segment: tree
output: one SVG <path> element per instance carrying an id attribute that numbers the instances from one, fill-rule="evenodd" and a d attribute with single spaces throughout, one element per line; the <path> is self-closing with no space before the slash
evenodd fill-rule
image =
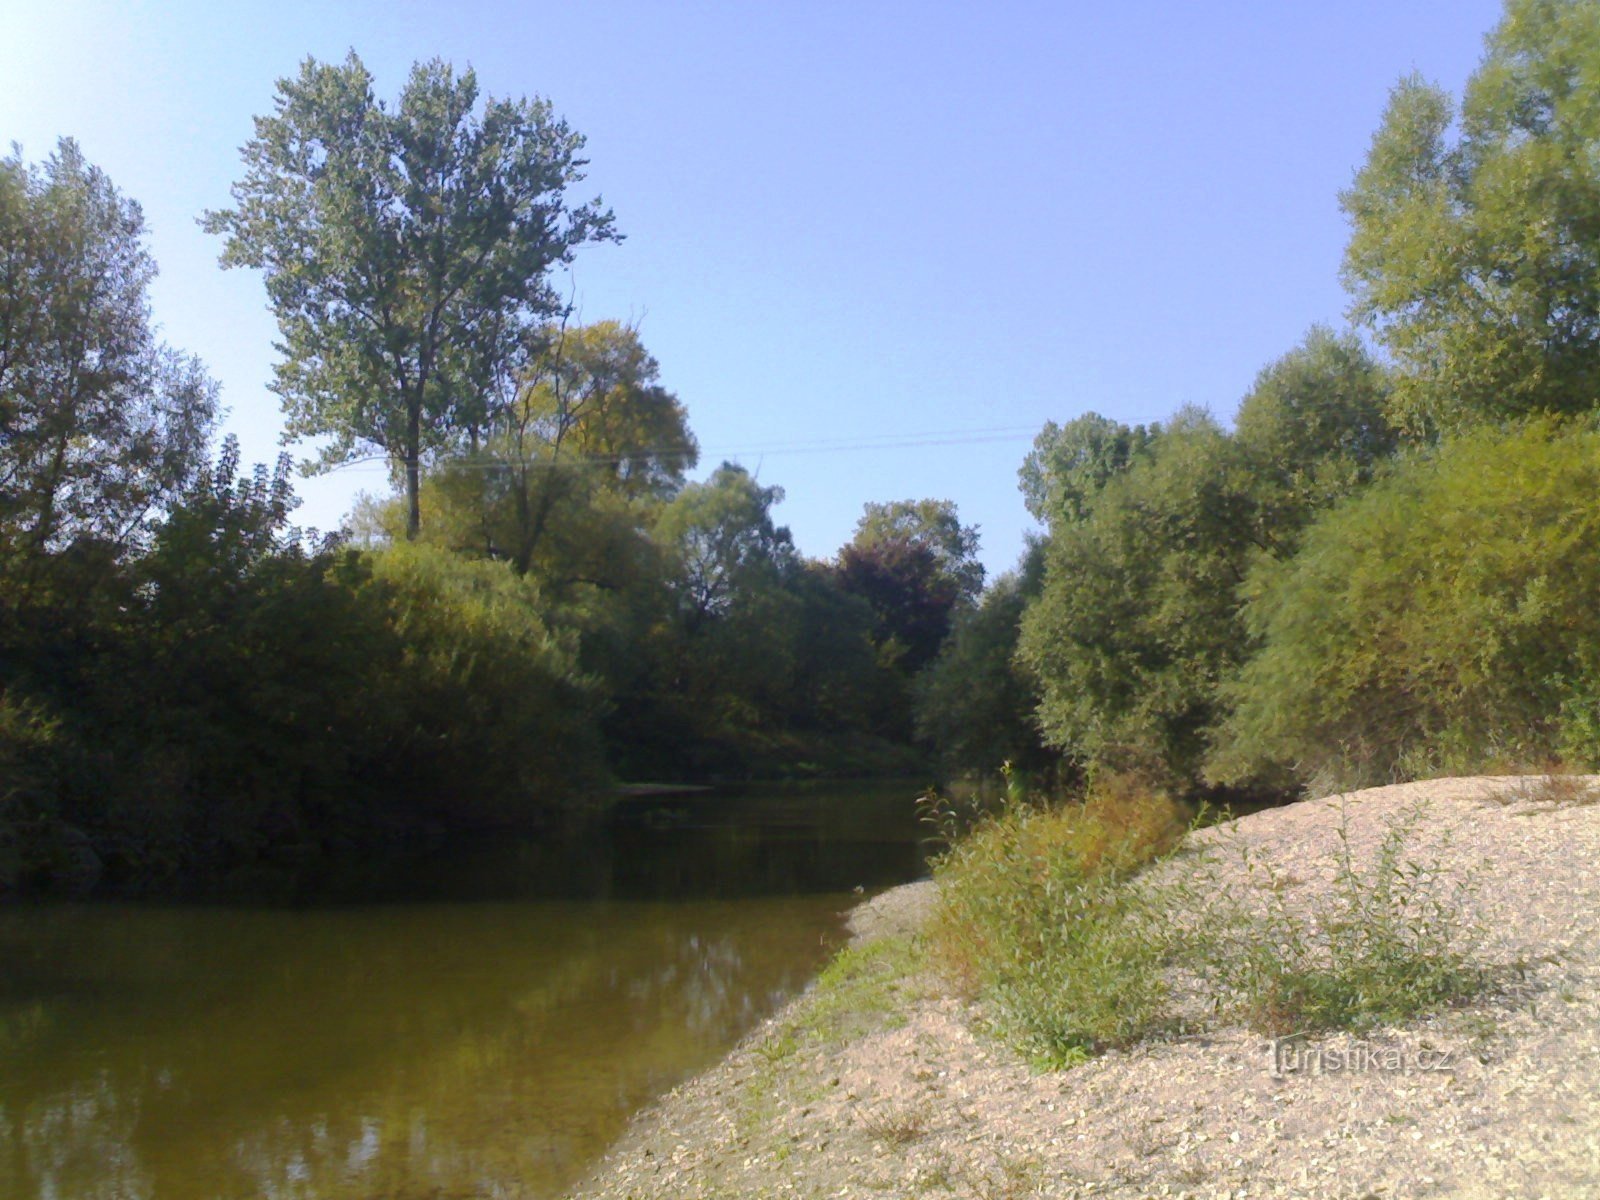
<path id="1" fill-rule="evenodd" d="M 642 537 L 660 505 L 676 494 L 699 455 L 682 403 L 659 383 L 659 367 L 632 329 L 612 320 L 585 327 L 552 329 L 513 403 L 501 414 L 481 452 L 446 459 L 433 475 L 431 501 L 442 513 L 451 545 L 506 560 L 521 574 L 543 563 L 546 576 L 562 575 L 575 550 L 587 561 L 589 545 L 630 530 Z M 594 536 L 594 518 L 604 515 L 613 535 Z M 579 571 L 578 575 L 597 580 L 605 572 Z"/>
<path id="2" fill-rule="evenodd" d="M 1256 550 L 1256 514 L 1248 477 L 1226 432 L 1205 411 L 1185 410 L 1174 417 L 1144 455 L 1101 488 L 1086 519 L 1058 524 L 1048 542 L 1044 588 L 1023 618 L 1019 657 L 1040 687 L 1039 723 L 1048 742 L 1072 757 L 1125 769 L 1146 770 L 1180 786 L 1196 777 L 1208 727 L 1215 715 L 1215 687 L 1220 676 L 1243 654 L 1234 594 Z"/>
<path id="3" fill-rule="evenodd" d="M 797 651 L 793 632 L 801 603 L 785 587 L 800 566 L 788 530 L 774 523 L 770 509 L 784 496 L 780 487 L 762 487 L 744 468 L 724 462 L 707 481 L 687 485 L 660 513 L 653 532 L 663 557 L 669 597 L 667 611 L 629 655 L 644 667 L 617 699 L 623 721 L 609 724 L 613 739 L 629 766 L 696 774 L 747 769 L 751 735 L 775 722 L 782 710 L 773 701 L 791 676 Z"/>
<path id="4" fill-rule="evenodd" d="M 770 509 L 784 498 L 781 487 L 761 487 L 744 467 L 724 462 L 707 482 L 688 486 L 663 511 L 657 525 L 657 538 L 667 547 L 675 562 L 675 587 L 686 627 L 691 636 L 712 620 L 727 613 L 741 594 L 775 579 L 795 562 L 792 538 L 787 528 L 774 525 Z"/>
<path id="5" fill-rule="evenodd" d="M 983 586 L 984 568 L 976 557 L 980 541 L 978 527 L 961 525 L 955 504 L 951 500 L 928 500 L 884 503 L 868 502 L 857 525 L 852 545 L 860 550 L 896 543 L 923 546 L 930 552 L 941 573 L 963 601 L 975 600 Z"/>
<path id="6" fill-rule="evenodd" d="M 853 543 L 842 548 L 835 570 L 842 590 L 865 601 L 874 613 L 873 638 L 881 665 L 908 679 L 934 658 L 949 631 L 953 615 L 964 597 L 957 582 L 945 571 L 935 551 L 922 541 L 891 540 L 858 545 Z"/>
<path id="7" fill-rule="evenodd" d="M 961 526 L 955 506 L 951 501 L 926 500 L 867 504 L 852 541 L 841 550 L 836 570 L 843 590 L 866 600 L 876 616 L 874 637 L 883 665 L 895 668 L 907 678 L 932 660 L 947 633 L 956 608 L 974 603 L 982 587 L 983 568 L 976 558 L 979 540 L 977 527 Z"/>
<path id="8" fill-rule="evenodd" d="M 1389 376 L 1353 334 L 1337 334 L 1323 325 L 1313 326 L 1301 344 L 1262 370 L 1235 417 L 1235 441 L 1253 479 L 1252 489 L 1259 503 L 1257 525 L 1260 542 L 1280 556 L 1291 549 L 1300 531 L 1316 512 L 1372 480 L 1380 467 L 1398 452 L 1399 435 L 1386 416 L 1392 389 Z"/>
<path id="9" fill-rule="evenodd" d="M 1227 711 L 1222 689 L 1251 649 L 1240 590 L 1255 562 L 1293 555 L 1307 523 L 1334 502 L 1372 480 L 1393 451 L 1395 437 L 1383 417 L 1388 382 L 1357 342 L 1318 327 L 1297 347 L 1262 371 L 1240 406 L 1236 431 L 1231 435 L 1204 411 L 1184 410 L 1157 433 L 1127 429 L 1090 414 L 1040 442 L 1032 484 L 1051 523 L 1043 588 L 1024 616 L 1018 654 L 1040 687 L 1039 722 L 1051 744 L 1083 760 L 1152 771 L 1180 787 L 1196 784 L 1213 730 Z"/>
<path id="10" fill-rule="evenodd" d="M 954 769 L 981 773 L 996 770 L 1006 761 L 1027 769 L 1048 763 L 1034 715 L 1041 698 L 1036 683 L 1016 655 L 1022 617 L 1042 587 L 1044 566 L 1042 544 L 1033 541 L 1017 571 L 1003 574 L 985 591 L 979 604 L 959 614 L 937 657 L 915 680 L 915 721 L 918 738 L 935 749 L 943 761 Z"/>
<path id="11" fill-rule="evenodd" d="M 569 207 L 565 190 L 583 179 L 582 139 L 541 100 L 488 100 L 477 116 L 478 85 L 472 70 L 459 76 L 440 59 L 415 65 L 394 109 L 374 98 L 371 75 L 353 52 L 340 66 L 305 60 L 298 78 L 279 80 L 275 114 L 256 119 L 255 135 L 242 150 L 247 174 L 232 190 L 235 207 L 205 214 L 204 227 L 227 238 L 222 263 L 262 269 L 282 338 L 274 385 L 285 406 L 289 436 L 331 438 L 316 462 L 325 469 L 378 447 L 405 482 L 408 538 L 420 528 L 419 488 L 423 461 L 430 453 L 476 444 L 512 395 L 558 304 L 547 275 L 585 242 L 615 240 L 612 214 L 597 201 Z"/>
<path id="12" fill-rule="evenodd" d="M 1595 65 L 1600 52 L 1600 7 L 1577 0 L 1510 0 L 1481 65 L 1467 84 L 1459 114 L 1446 92 L 1412 75 L 1396 86 L 1365 163 L 1340 201 L 1353 226 L 1343 268 L 1354 301 L 1352 315 L 1371 326 L 1398 366 L 1393 403 L 1396 421 L 1418 436 L 1478 421 L 1539 411 L 1568 412 L 1592 408 L 1600 391 L 1600 176 L 1593 166 L 1600 151 L 1600 97 Z"/>
<path id="13" fill-rule="evenodd" d="M 1030 513 L 1048 527 L 1086 520 L 1096 495 L 1116 476 L 1130 467 L 1160 435 L 1159 426 L 1128 426 L 1090 411 L 1062 426 L 1047 421 L 1019 471 L 1019 485 Z"/>
<path id="14" fill-rule="evenodd" d="M 76 143 L 64 139 L 44 165 L 27 167 L 16 153 L 0 160 L 0 546 L 38 558 L 76 541 L 96 542 L 115 553 L 143 539 L 151 521 L 201 469 L 217 414 L 215 386 L 198 362 L 158 343 L 150 319 L 147 288 L 157 269 L 142 244 L 144 225 L 139 206 L 119 193 L 102 171 L 86 163 Z"/>

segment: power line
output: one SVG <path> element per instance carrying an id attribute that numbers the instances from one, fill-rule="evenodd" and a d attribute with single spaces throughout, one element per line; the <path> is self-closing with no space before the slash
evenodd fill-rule
<path id="1" fill-rule="evenodd" d="M 701 459 L 735 459 L 748 456 L 848 453 L 877 450 L 896 450 L 941 446 L 986 444 L 1030 440 L 1037 434 L 1037 426 L 1012 426 L 979 429 L 864 435 L 846 438 L 747 444 L 738 449 L 699 447 L 694 453 Z M 613 465 L 646 458 L 683 459 L 690 454 L 680 445 L 639 448 L 619 455 L 574 454 L 571 460 Z M 478 455 L 472 458 L 451 461 L 452 468 L 490 470 L 505 466 L 539 467 L 538 461 Z M 391 459 L 385 455 L 375 455 L 341 464 L 328 472 L 388 470 Z"/>

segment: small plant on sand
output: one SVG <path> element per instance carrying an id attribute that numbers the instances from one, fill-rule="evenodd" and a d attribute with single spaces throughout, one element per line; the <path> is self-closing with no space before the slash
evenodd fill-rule
<path id="1" fill-rule="evenodd" d="M 884 1109 L 875 1111 L 857 1110 L 856 1117 L 862 1128 L 872 1140 L 897 1148 L 904 1148 L 922 1139 L 929 1132 L 928 1113 L 921 1109 Z"/>
<path id="2" fill-rule="evenodd" d="M 957 990 L 975 1000 L 994 1030 L 1043 1067 L 1068 1067 L 1094 1054 L 1194 1023 L 1198 1015 L 1174 999 L 1190 989 L 1212 1009 L 1270 1034 L 1370 1027 L 1469 1000 L 1489 987 L 1496 977 L 1476 956 L 1484 931 L 1468 916 L 1472 882 L 1413 848 L 1426 812 L 1419 806 L 1388 824 L 1372 852 L 1358 855 L 1343 808 L 1330 862 L 1296 862 L 1297 870 L 1323 878 L 1309 881 L 1234 838 L 1172 854 L 1186 827 L 1180 809 L 1163 794 L 1124 777 L 1101 779 L 1080 803 L 1049 807 L 1013 800 L 1001 814 L 977 826 L 936 864 L 940 900 L 927 938 L 933 963 Z"/>
<path id="3" fill-rule="evenodd" d="M 1545 809 L 1579 807 L 1600 804 L 1600 788 L 1594 777 L 1563 772 L 1553 772 L 1546 774 L 1525 776 L 1490 798 L 1502 805 L 1520 804 Z"/>
<path id="4" fill-rule="evenodd" d="M 1239 843 L 1232 848 L 1246 879 L 1246 888 L 1228 887 L 1211 858 L 1187 881 L 1170 886 L 1197 904 L 1199 917 L 1189 932 L 1182 958 L 1211 989 L 1219 1007 L 1235 1011 L 1252 1027 L 1274 1034 L 1341 1028 L 1357 1029 L 1399 1020 L 1470 998 L 1489 985 L 1489 974 L 1473 957 L 1483 932 L 1466 914 L 1472 880 L 1445 874 L 1437 863 L 1417 855 L 1408 847 L 1425 813 L 1417 807 L 1389 824 L 1370 863 L 1359 866 L 1352 851 L 1347 811 L 1341 808 L 1331 886 L 1301 900 L 1302 890 L 1286 885 L 1286 872 Z"/>

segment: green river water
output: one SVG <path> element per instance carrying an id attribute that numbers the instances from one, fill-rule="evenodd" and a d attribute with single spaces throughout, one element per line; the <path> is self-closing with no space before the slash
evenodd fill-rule
<path id="1" fill-rule="evenodd" d="M 908 788 L 793 790 L 625 803 L 613 821 L 578 840 L 462 847 L 405 863 L 371 864 L 327 878 L 278 906 L 85 904 L 0 907 L 0 1198 L 22 1200 L 222 1200 L 251 1197 L 317 1200 L 559 1196 L 646 1102 L 721 1055 L 754 1023 L 805 984 L 841 939 L 841 912 L 867 891 L 917 876 L 923 860 Z"/>

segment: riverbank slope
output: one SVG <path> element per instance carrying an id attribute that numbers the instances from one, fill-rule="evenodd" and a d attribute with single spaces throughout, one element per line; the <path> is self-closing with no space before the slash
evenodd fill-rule
<path id="1" fill-rule="evenodd" d="M 1110 1053 L 1064 1073 L 1038 1073 L 982 1033 L 983 1012 L 943 993 L 919 968 L 914 937 L 934 898 L 929 883 L 907 885 L 869 901 L 851 915 L 855 942 L 813 988 L 755 1030 L 721 1065 L 670 1093 L 639 1118 L 578 1194 L 588 1200 L 657 1197 L 1194 1197 L 1514 1197 L 1600 1195 L 1600 809 L 1595 779 L 1553 788 L 1536 780 L 1478 777 L 1401 785 L 1291 805 L 1190 835 L 1195 845 L 1243 845 L 1309 895 L 1329 886 L 1341 823 L 1357 860 L 1375 855 L 1389 823 L 1418 804 L 1427 806 L 1413 846 L 1449 876 L 1475 881 L 1467 903 L 1488 934 L 1478 954 L 1504 970 L 1505 985 L 1478 1003 L 1362 1037 L 1341 1034 L 1297 1044 L 1292 1054 L 1243 1028 L 1225 1027 Z"/>

